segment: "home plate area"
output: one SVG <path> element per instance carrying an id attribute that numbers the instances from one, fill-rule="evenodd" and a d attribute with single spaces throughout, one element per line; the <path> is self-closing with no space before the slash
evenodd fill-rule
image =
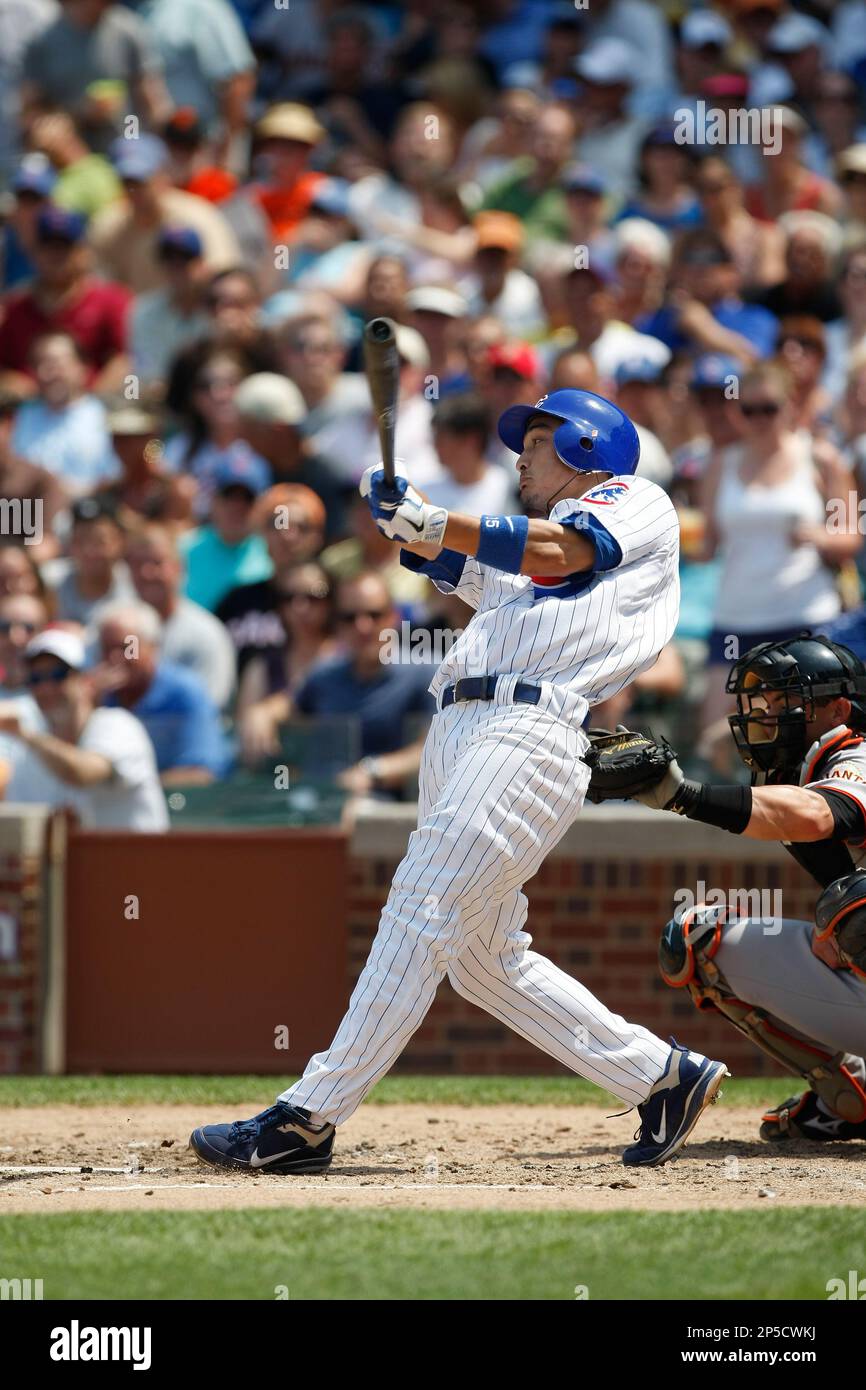
<path id="1" fill-rule="evenodd" d="M 624 1169 L 619 1158 L 636 1125 L 634 1113 L 609 1118 L 602 1106 L 439 1106 L 396 1104 L 364 1106 L 339 1133 L 333 1164 L 326 1174 L 302 1177 L 254 1175 L 201 1165 L 187 1147 L 189 1133 L 198 1124 L 247 1117 L 268 1102 L 260 1096 L 230 1108 L 178 1105 L 96 1106 L 62 1105 L 14 1108 L 6 1112 L 0 1155 L 0 1212 L 349 1206 L 525 1210 L 701 1210 L 719 1208 L 863 1204 L 866 1194 L 866 1145 L 856 1143 L 768 1145 L 757 1139 L 758 1111 L 753 1107 L 716 1107 L 703 1118 L 679 1158 L 659 1169 Z"/>

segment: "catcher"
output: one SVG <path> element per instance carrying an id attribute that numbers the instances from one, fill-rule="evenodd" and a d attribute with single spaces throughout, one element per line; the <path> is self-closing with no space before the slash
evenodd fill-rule
<path id="1" fill-rule="evenodd" d="M 737 712 L 728 718 L 738 751 L 752 774 L 751 785 L 703 785 L 685 778 L 669 745 L 624 729 L 589 731 L 591 779 L 588 795 L 594 801 L 629 798 L 759 840 L 778 840 L 822 888 L 813 922 L 738 917 L 722 905 L 678 911 L 663 931 L 658 954 L 662 976 L 673 988 L 687 987 L 698 1009 L 715 1008 L 786 1070 L 807 1080 L 808 1089 L 762 1116 L 761 1137 L 772 1141 L 793 1137 L 816 1141 L 866 1139 L 866 711 L 866 667 L 848 648 L 805 632 L 794 639 L 756 646 L 732 667 L 726 689 L 737 696 Z"/>

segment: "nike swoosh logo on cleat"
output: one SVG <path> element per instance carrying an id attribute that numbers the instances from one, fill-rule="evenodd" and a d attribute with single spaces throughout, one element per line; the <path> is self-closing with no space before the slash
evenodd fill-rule
<path id="1" fill-rule="evenodd" d="M 298 1148 L 291 1148 L 288 1150 L 274 1154 L 270 1154 L 264 1157 L 259 1157 L 257 1149 L 251 1156 L 249 1161 L 252 1168 L 261 1168 L 282 1158 L 290 1155 L 299 1153 Z"/>
<path id="2" fill-rule="evenodd" d="M 666 1137 L 666 1102 L 662 1103 L 662 1116 L 660 1129 L 658 1133 L 651 1132 L 651 1137 L 654 1142 L 659 1143 L 663 1143 Z"/>

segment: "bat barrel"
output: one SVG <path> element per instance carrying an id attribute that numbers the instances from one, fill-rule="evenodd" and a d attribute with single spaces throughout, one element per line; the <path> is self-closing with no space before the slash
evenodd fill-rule
<path id="1" fill-rule="evenodd" d="M 396 326 L 390 318 L 380 317 L 367 322 L 364 331 L 364 366 L 376 417 L 384 469 L 387 481 L 394 482 L 394 441 L 397 399 L 399 386 L 399 359 L 396 343 Z"/>

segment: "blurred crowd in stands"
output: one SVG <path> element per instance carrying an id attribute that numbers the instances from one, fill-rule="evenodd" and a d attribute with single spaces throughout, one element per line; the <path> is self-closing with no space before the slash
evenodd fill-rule
<path id="1" fill-rule="evenodd" d="M 414 483 L 442 506 L 475 514 L 518 511 L 513 458 L 495 433 L 500 411 L 566 385 L 604 393 L 632 416 L 642 438 L 639 471 L 671 493 L 682 525 L 682 611 L 677 636 L 655 667 L 591 717 L 597 725 L 637 718 L 668 734 L 691 763 L 731 771 L 725 680 L 730 661 L 757 642 L 820 628 L 865 656 L 866 340 L 866 1 L 690 0 L 479 0 L 347 5 L 330 0 L 0 0 L 0 789 L 7 800 L 71 804 L 87 824 L 159 829 L 187 791 L 258 774 L 273 785 L 287 727 L 331 728 L 343 754 L 333 778 L 348 795 L 411 796 L 439 638 L 463 629 L 471 613 L 404 567 L 356 494 L 359 477 L 379 452 L 360 348 L 364 321 L 383 313 L 397 321 L 401 395 L 396 448 Z M 386 635 L 397 633 L 399 659 L 382 660 Z"/>

